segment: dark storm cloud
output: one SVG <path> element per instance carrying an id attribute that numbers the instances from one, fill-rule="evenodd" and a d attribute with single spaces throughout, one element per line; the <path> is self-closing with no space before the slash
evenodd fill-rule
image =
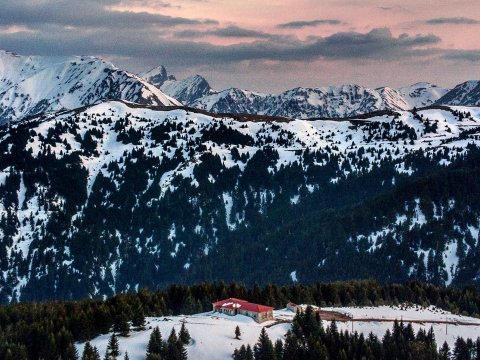
<path id="1" fill-rule="evenodd" d="M 293 21 L 285 23 L 279 24 L 278 23 L 277 27 L 283 29 L 293 28 L 297 28 L 312 27 L 325 24 L 332 25 L 339 25 L 343 22 L 337 19 L 316 19 L 318 20 L 304 21 Z"/>
<path id="2" fill-rule="evenodd" d="M 80 34 L 75 30 L 59 31 L 52 31 L 48 34 L 23 32 L 3 35 L 0 39 L 0 48 L 28 54 L 53 55 L 92 54 L 150 59 L 159 58 L 163 63 L 189 66 L 196 65 L 208 65 L 224 63 L 233 63 L 248 60 L 303 61 L 311 61 L 319 59 L 368 59 L 383 60 L 402 59 L 428 55 L 431 51 L 418 49 L 418 47 L 437 44 L 441 39 L 433 35 L 418 36 L 412 37 L 405 35 L 394 37 L 388 29 L 375 29 L 367 33 L 348 32 L 335 34 L 324 38 L 318 37 L 302 41 L 296 38 L 280 37 L 247 43 L 224 46 L 201 42 L 168 40 L 155 35 L 146 29 L 133 32 L 120 29 L 116 31 L 97 31 L 93 33 Z"/>
<path id="3" fill-rule="evenodd" d="M 178 38 L 203 38 L 207 36 L 213 36 L 225 38 L 253 38 L 262 39 L 271 38 L 275 36 L 264 32 L 244 28 L 233 25 L 231 26 L 209 30 L 202 31 L 192 30 L 186 30 L 175 32 L 174 36 Z"/>
<path id="4" fill-rule="evenodd" d="M 434 25 L 454 24 L 455 25 L 469 25 L 480 24 L 480 20 L 472 19 L 473 18 L 459 17 L 449 17 L 447 18 L 434 18 L 426 21 L 427 24 Z"/>
<path id="5" fill-rule="evenodd" d="M 20 0 L 16 1 L 10 1 L 2 3 L 0 14 L 0 25 L 22 25 L 34 28 L 46 24 L 52 24 L 85 28 L 124 28 L 129 27 L 133 29 L 144 28 L 153 26 L 160 27 L 169 27 L 179 25 L 188 25 L 203 24 L 212 20 L 189 19 L 180 17 L 174 17 L 143 12 L 116 11 L 109 8 L 109 5 L 115 5 L 119 1 L 111 0 L 105 0 L 99 1 L 87 0 L 75 1 L 65 0 L 33 1 Z"/>

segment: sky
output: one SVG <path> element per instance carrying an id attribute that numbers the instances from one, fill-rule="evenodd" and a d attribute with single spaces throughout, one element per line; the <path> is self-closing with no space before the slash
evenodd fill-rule
<path id="1" fill-rule="evenodd" d="M 399 87 L 425 80 L 448 88 L 467 80 L 480 79 L 480 0 L 241 0 L 0 0 L 0 49 L 11 51 L 24 55 L 92 55 L 101 57 L 127 70 L 141 72 L 162 64 L 179 79 L 197 73 L 205 77 L 215 89 L 235 87 L 262 92 L 278 92 L 299 86 L 313 87 L 354 83 L 370 87 L 388 86 Z"/>

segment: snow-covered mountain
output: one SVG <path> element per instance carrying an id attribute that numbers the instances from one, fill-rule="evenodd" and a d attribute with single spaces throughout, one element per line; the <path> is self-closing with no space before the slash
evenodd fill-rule
<path id="1" fill-rule="evenodd" d="M 357 114 L 371 112 L 382 108 L 382 100 L 375 91 L 355 85 L 346 85 L 339 87 L 309 88 L 296 88 L 277 95 L 259 93 L 233 88 L 216 93 L 212 93 L 190 104 L 193 107 L 210 111 L 224 113 L 241 113 L 258 114 L 274 116 L 282 116 L 292 118 L 311 118 L 320 117 L 337 118 L 351 116 Z"/>
<path id="2" fill-rule="evenodd" d="M 220 92 L 212 92 L 188 105 L 192 107 L 218 113 L 234 113 L 257 114 L 264 114 L 261 110 L 263 102 L 266 97 L 266 95 L 249 91 L 234 88 L 230 88 Z"/>
<path id="3" fill-rule="evenodd" d="M 175 81 L 176 79 L 174 75 L 169 75 L 167 72 L 166 68 L 164 66 L 160 65 L 160 66 L 154 68 L 148 71 L 139 74 L 139 77 L 146 80 L 146 81 L 160 89 L 163 84 L 168 81 Z"/>
<path id="4" fill-rule="evenodd" d="M 477 176 L 480 153 L 480 108 L 456 107 L 406 111 L 346 120 L 294 120 L 239 116 L 230 117 L 181 108 L 159 109 L 126 102 L 112 101 L 76 110 L 35 117 L 0 130 L 0 219 L 0 301 L 58 298 L 66 299 L 105 295 L 145 286 L 152 288 L 175 282 L 242 279 L 246 283 L 309 281 L 375 277 L 382 281 L 403 281 L 413 278 L 438 284 L 477 284 L 480 280 L 479 243 L 480 191 Z"/>
<path id="5" fill-rule="evenodd" d="M 217 93 L 213 92 L 191 103 L 184 103 L 190 106 L 215 112 L 237 113 L 241 112 L 253 114 L 261 114 L 273 116 L 282 116 L 292 118 L 337 118 L 348 117 L 383 110 L 408 110 L 428 106 L 436 102 L 447 90 L 428 83 L 419 83 L 409 87 L 405 87 L 398 90 L 386 87 L 377 89 L 371 89 L 353 84 L 345 85 L 337 87 L 333 86 L 317 88 L 296 88 L 276 95 L 270 94 L 260 94 L 234 88 Z"/>
<path id="6" fill-rule="evenodd" d="M 337 118 L 348 117 L 383 110 L 407 110 L 428 106 L 433 104 L 449 90 L 428 83 L 419 83 L 398 89 L 386 87 L 372 89 L 353 84 L 348 85 L 313 88 L 298 87 L 279 94 L 265 94 L 236 88 L 232 88 L 221 91 L 214 91 L 203 77 L 195 75 L 183 80 L 162 80 L 161 90 L 180 101 L 187 106 L 219 113 L 238 113 L 257 114 L 295 118 Z M 166 70 L 162 67 L 162 79 L 167 79 Z"/>
<path id="7" fill-rule="evenodd" d="M 398 90 L 401 95 L 408 105 L 407 109 L 420 108 L 434 104 L 443 96 L 451 90 L 426 82 L 421 82 L 405 87 L 399 88 Z"/>
<path id="8" fill-rule="evenodd" d="M 375 91 L 357 85 L 352 84 L 336 87 L 332 86 L 319 88 L 297 88 L 290 90 L 278 95 L 268 96 L 264 101 L 262 105 L 262 113 L 272 115 L 299 118 L 342 118 L 375 111 L 382 108 L 382 100 Z"/>
<path id="9" fill-rule="evenodd" d="M 453 89 L 438 100 L 438 104 L 453 105 L 457 105 L 476 106 L 480 105 L 480 81 L 476 80 L 471 80 L 458 85 Z"/>
<path id="10" fill-rule="evenodd" d="M 380 94 L 383 101 L 383 108 L 391 110 L 407 110 L 415 108 L 420 108 L 432 105 L 436 102 L 450 90 L 442 88 L 430 83 L 423 82 L 421 83 L 417 83 L 410 86 L 395 89 L 388 87 L 384 87 L 376 89 Z"/>
<path id="11" fill-rule="evenodd" d="M 121 99 L 147 105 L 178 105 L 178 102 L 152 85 L 135 75 L 117 68 L 113 64 L 94 57 L 55 57 L 21 56 L 5 51 L 0 51 L 0 124 L 10 121 L 15 121 L 25 116 L 31 116 L 42 112 L 72 109 L 110 99 Z"/>
<path id="12" fill-rule="evenodd" d="M 199 75 L 193 75 L 185 79 L 177 81 L 171 79 L 164 81 L 160 88 L 162 91 L 181 102 L 188 105 L 195 103 L 197 100 L 202 98 L 208 95 L 212 90 L 208 82 L 204 78 Z"/>

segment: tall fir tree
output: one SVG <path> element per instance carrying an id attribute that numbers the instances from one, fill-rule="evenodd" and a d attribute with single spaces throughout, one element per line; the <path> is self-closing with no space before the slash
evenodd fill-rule
<path id="1" fill-rule="evenodd" d="M 239 340 L 241 336 L 241 331 L 238 325 L 237 325 L 235 329 L 235 339 Z"/>
<path id="2" fill-rule="evenodd" d="M 166 346 L 162 339 L 160 330 L 159 330 L 158 325 L 152 332 L 147 347 L 146 360 L 155 360 L 165 358 Z"/>
<path id="3" fill-rule="evenodd" d="M 88 342 L 87 342 L 84 347 L 83 355 L 82 356 L 81 360 L 100 360 L 100 355 L 97 348 L 94 346 L 90 346 L 92 345 Z"/>
<path id="4" fill-rule="evenodd" d="M 179 332 L 179 339 L 184 345 L 188 345 L 190 343 L 191 337 L 189 332 L 187 328 L 186 327 L 184 322 L 182 322 L 181 328 Z"/>
<path id="5" fill-rule="evenodd" d="M 254 356 L 255 360 L 275 360 L 275 356 L 274 349 L 273 345 L 266 331 L 265 327 L 263 327 L 258 340 L 254 347 Z"/>
<path id="6" fill-rule="evenodd" d="M 116 360 L 120 354 L 119 348 L 119 344 L 117 336 L 113 333 L 109 340 L 106 350 L 105 356 L 104 360 Z"/>

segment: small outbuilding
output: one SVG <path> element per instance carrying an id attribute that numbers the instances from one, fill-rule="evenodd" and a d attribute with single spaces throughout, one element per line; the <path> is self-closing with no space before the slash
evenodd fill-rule
<path id="1" fill-rule="evenodd" d="M 273 320 L 273 308 L 268 306 L 251 303 L 247 301 L 241 299 L 233 298 L 223 300 L 212 303 L 213 307 L 213 311 L 225 314 L 232 316 L 239 314 L 248 316 L 254 319 L 256 322 L 261 323 L 269 320 Z"/>

